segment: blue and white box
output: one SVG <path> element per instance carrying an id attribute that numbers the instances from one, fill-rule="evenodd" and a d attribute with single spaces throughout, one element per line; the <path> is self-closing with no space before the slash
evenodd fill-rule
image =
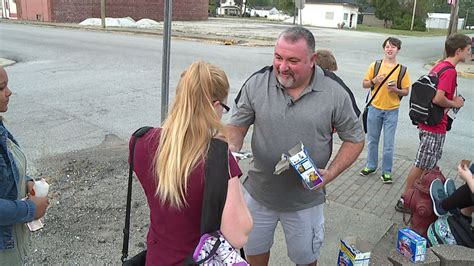
<path id="1" fill-rule="evenodd" d="M 340 240 L 340 249 L 337 266 L 368 266 L 370 263 L 371 251 L 371 245 L 367 242 L 363 240 L 358 237 L 347 237 Z"/>
<path id="2" fill-rule="evenodd" d="M 282 154 L 281 159 L 275 167 L 274 175 L 278 175 L 285 171 L 289 169 L 291 165 L 298 174 L 302 181 L 306 189 L 313 190 L 322 186 L 324 181 L 323 177 L 319 172 L 314 162 L 310 156 L 308 151 L 305 147 L 302 142 L 301 142 L 288 151 L 289 156 L 288 154 Z"/>
<path id="3" fill-rule="evenodd" d="M 411 261 L 415 263 L 424 261 L 426 254 L 427 240 L 423 237 L 414 231 L 408 228 L 401 228 L 398 233 L 397 245 L 397 249 L 400 253 L 406 257 L 408 257 Z"/>
<path id="4" fill-rule="evenodd" d="M 289 151 L 290 159 L 289 157 L 290 163 L 299 175 L 304 184 L 307 189 L 312 190 L 316 189 L 323 184 L 323 178 L 320 174 L 315 164 L 309 154 L 302 142 L 291 149 Z"/>

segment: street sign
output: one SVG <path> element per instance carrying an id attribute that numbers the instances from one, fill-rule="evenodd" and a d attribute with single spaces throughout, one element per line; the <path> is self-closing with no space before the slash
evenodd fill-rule
<path id="1" fill-rule="evenodd" d="M 296 8 L 300 9 L 300 10 L 304 8 L 306 0 L 295 0 L 295 4 Z"/>

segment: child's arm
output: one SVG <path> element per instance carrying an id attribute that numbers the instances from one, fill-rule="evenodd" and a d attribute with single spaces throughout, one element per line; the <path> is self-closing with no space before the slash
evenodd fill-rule
<path id="1" fill-rule="evenodd" d="M 471 193 L 474 193 L 474 181 L 472 173 L 469 169 L 467 165 L 463 165 L 459 164 L 458 167 L 458 173 L 461 178 L 466 182 L 471 191 Z"/>

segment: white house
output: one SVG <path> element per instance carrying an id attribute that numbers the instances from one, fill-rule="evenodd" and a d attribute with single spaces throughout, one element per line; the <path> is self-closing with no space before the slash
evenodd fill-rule
<path id="1" fill-rule="evenodd" d="M 255 6 L 257 7 L 252 8 L 250 12 L 250 16 L 255 17 L 269 17 L 270 15 L 274 15 L 279 14 L 279 11 L 274 7 L 263 7 Z"/>
<path id="2" fill-rule="evenodd" d="M 242 9 L 237 6 L 235 2 L 235 0 L 220 0 L 220 7 L 217 7 L 216 12 L 217 15 L 224 16 L 239 16 L 242 14 L 242 10 L 245 2 L 245 0 L 242 1 Z"/>
<path id="3" fill-rule="evenodd" d="M 14 0 L 0 0 L 1 2 L 0 8 L 1 12 L 1 18 L 17 19 L 17 12 L 16 1 Z"/>
<path id="4" fill-rule="evenodd" d="M 426 28 L 446 29 L 449 27 L 450 19 L 450 14 L 448 13 L 428 13 L 428 17 L 426 20 Z M 463 25 L 464 19 L 465 18 L 458 18 L 458 30 L 461 30 Z"/>
<path id="5" fill-rule="evenodd" d="M 302 23 L 308 25 L 336 28 L 340 27 L 349 28 L 356 28 L 357 26 L 358 9 L 357 0 L 306 0 L 306 3 L 304 7 L 301 11 Z"/>

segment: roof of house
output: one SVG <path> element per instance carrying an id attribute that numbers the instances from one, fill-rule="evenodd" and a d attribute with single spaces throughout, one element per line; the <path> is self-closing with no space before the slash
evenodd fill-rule
<path id="1" fill-rule="evenodd" d="M 432 18 L 435 19 L 433 18 L 449 19 L 451 15 L 450 13 L 428 13 L 428 18 Z"/>
<path id="2" fill-rule="evenodd" d="M 334 4 L 345 4 L 358 6 L 358 0 L 306 0 L 306 4 L 323 4 L 327 3 Z"/>

